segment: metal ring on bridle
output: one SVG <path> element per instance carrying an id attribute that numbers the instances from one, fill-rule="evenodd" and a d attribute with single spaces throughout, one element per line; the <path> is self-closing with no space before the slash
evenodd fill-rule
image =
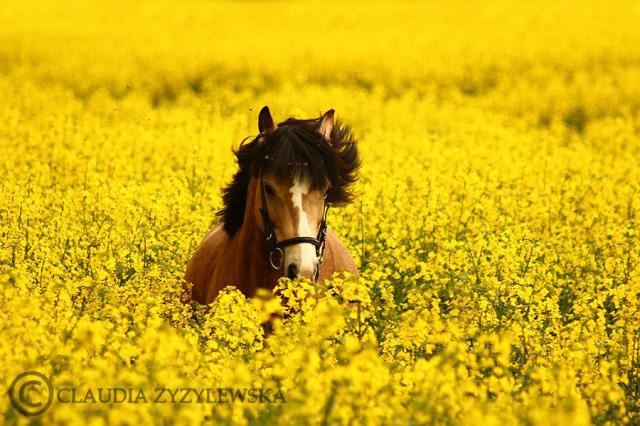
<path id="1" fill-rule="evenodd" d="M 270 252 L 269 257 L 269 261 L 271 265 L 275 270 L 279 269 L 283 266 L 284 256 L 284 251 L 279 247 L 274 247 Z M 279 254 L 279 260 L 278 264 L 275 263 L 273 259 L 274 252 L 280 253 Z"/>

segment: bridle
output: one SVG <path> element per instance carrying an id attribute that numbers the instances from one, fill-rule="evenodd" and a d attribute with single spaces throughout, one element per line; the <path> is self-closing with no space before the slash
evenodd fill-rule
<path id="1" fill-rule="evenodd" d="M 304 243 L 311 244 L 315 247 L 316 254 L 318 261 L 318 266 L 322 263 L 327 231 L 327 225 L 326 220 L 329 208 L 329 204 L 325 202 L 322 220 L 316 237 L 304 237 L 300 236 L 278 241 L 275 234 L 275 229 L 268 213 L 264 184 L 262 180 L 262 173 L 260 173 L 259 185 L 261 186 L 261 196 L 262 206 L 260 209 L 264 225 L 264 229 L 266 240 L 269 250 L 268 259 L 272 268 L 277 270 L 283 267 L 284 259 L 284 248 L 291 245 Z M 278 263 L 274 259 L 274 254 L 278 254 Z"/>

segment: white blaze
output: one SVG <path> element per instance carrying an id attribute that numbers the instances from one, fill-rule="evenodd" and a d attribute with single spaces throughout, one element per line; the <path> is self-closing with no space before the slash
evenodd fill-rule
<path id="1" fill-rule="evenodd" d="M 308 216 L 303 207 L 303 196 L 308 193 L 311 185 L 308 177 L 302 178 L 299 175 L 294 178 L 293 183 L 290 189 L 292 203 L 298 215 L 298 236 L 303 237 L 317 237 L 313 233 L 308 218 Z M 298 265 L 299 275 L 312 278 L 317 260 L 315 248 L 312 244 L 306 243 L 291 245 L 285 249 L 285 265 L 294 264 Z"/>

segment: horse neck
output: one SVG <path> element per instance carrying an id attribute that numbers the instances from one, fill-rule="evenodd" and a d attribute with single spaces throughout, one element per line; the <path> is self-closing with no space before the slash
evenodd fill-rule
<path id="1" fill-rule="evenodd" d="M 265 235 L 259 224 L 261 219 L 257 213 L 257 184 L 255 178 L 250 184 L 247 193 L 247 198 L 242 226 L 232 240 L 233 251 L 239 260 L 236 264 L 239 289 L 248 296 L 252 296 L 257 288 L 266 288 L 271 289 L 275 286 L 279 274 L 270 267 L 268 260 L 268 253 Z"/>

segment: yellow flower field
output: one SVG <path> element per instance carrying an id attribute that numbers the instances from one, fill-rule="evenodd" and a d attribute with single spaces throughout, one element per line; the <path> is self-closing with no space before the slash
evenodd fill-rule
<path id="1" fill-rule="evenodd" d="M 547 425 L 640 424 L 640 1 L 610 2 L 316 2 L 4 2 L 0 8 L 0 374 L 2 421 L 20 424 L 390 424 Z M 276 119 L 313 117 L 332 107 L 358 138 L 363 161 L 355 204 L 330 211 L 329 225 L 340 234 L 356 260 L 361 278 L 342 276 L 325 285 L 282 281 L 288 304 L 265 297 L 249 300 L 229 288 L 209 308 L 185 303 L 182 278 L 189 256 L 215 222 L 222 188 L 236 170 L 231 148 L 257 132 L 257 112 L 268 104 Z M 88 388 L 158 389 L 274 389 L 284 396 L 277 401 L 103 402 L 85 399 Z M 51 406 L 37 417 L 22 416 L 7 394 L 18 373 L 33 370 L 50 378 L 55 393 Z M 292 313 L 266 338 L 260 322 L 282 309 Z M 46 401 L 46 386 L 30 387 L 28 402 Z M 80 401 L 61 400 L 60 389 L 76 388 Z"/>

